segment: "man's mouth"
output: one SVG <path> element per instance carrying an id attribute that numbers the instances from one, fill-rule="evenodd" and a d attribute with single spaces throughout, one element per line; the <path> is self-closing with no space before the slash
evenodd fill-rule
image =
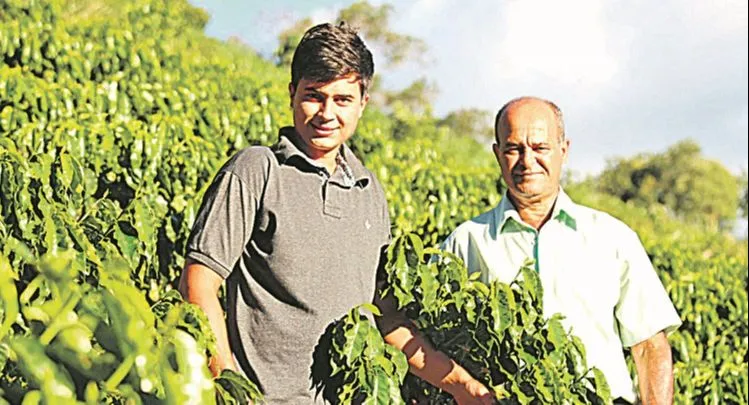
<path id="1" fill-rule="evenodd" d="M 331 135 L 339 128 L 335 127 L 319 126 L 311 123 L 310 126 L 314 129 L 317 134 L 325 136 Z"/>

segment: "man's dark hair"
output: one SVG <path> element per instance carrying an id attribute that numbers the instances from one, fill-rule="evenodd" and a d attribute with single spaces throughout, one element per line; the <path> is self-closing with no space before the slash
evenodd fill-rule
<path id="1" fill-rule="evenodd" d="M 329 23 L 319 24 L 307 30 L 297 47 L 293 56 L 291 67 L 291 82 L 295 89 L 302 78 L 316 82 L 329 82 L 341 77 L 353 74 L 359 78 L 362 96 L 366 93 L 370 85 L 374 71 L 374 65 L 372 55 L 355 30 L 348 26 L 344 21 L 336 26 Z"/>
<path id="2" fill-rule="evenodd" d="M 503 115 L 509 108 L 518 103 L 535 100 L 536 101 L 541 101 L 552 109 L 553 113 L 555 114 L 559 141 L 564 141 L 565 137 L 565 133 L 563 115 L 560 108 L 554 103 L 548 100 L 542 98 L 529 96 L 522 96 L 509 101 L 499 110 L 495 118 L 495 139 L 498 145 L 500 141 L 499 136 L 499 127 L 500 121 Z"/>

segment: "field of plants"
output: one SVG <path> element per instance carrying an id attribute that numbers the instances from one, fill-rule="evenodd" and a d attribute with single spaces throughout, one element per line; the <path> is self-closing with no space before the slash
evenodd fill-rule
<path id="1" fill-rule="evenodd" d="M 215 348 L 201 311 L 182 302 L 174 289 L 183 264 L 184 245 L 204 191 L 217 169 L 236 151 L 251 144 L 273 144 L 279 127 L 291 123 L 286 86 L 288 75 L 242 44 L 211 39 L 202 32 L 209 16 L 182 0 L 140 0 L 128 2 L 1 0 L 0 9 L 0 403 L 238 403 L 248 397 L 256 398 L 255 387 L 232 372 L 211 380 L 205 359 Z M 454 338 L 488 353 L 500 346 L 522 353 L 522 368 L 480 352 L 450 353 L 477 367 L 501 398 L 522 403 L 535 399 L 551 404 L 563 400 L 606 402 L 605 381 L 582 365 L 585 350 L 554 321 L 538 317 L 538 290 L 530 287 L 532 275 L 512 286 L 480 286 L 451 264 L 423 262 L 424 255 L 459 223 L 499 203 L 502 187 L 494 162 L 466 138 L 458 139 L 436 125 L 368 108 L 350 145 L 385 186 L 396 242 L 391 250 L 390 289 L 438 347 Z M 583 186 L 569 185 L 566 190 L 578 201 L 611 212 L 638 231 L 685 324 L 672 335 L 676 403 L 749 404 L 747 293 L 747 245 L 717 232 L 677 223 L 664 210 L 635 208 Z M 379 403 L 426 396 L 438 401 L 441 395 L 406 377 L 402 356 L 383 346 L 376 332 L 353 312 L 329 329 L 326 355 L 337 360 L 335 373 L 323 362 L 316 383 L 328 399 L 365 398 Z M 512 309 L 524 320 L 521 324 L 491 323 L 509 316 Z"/>

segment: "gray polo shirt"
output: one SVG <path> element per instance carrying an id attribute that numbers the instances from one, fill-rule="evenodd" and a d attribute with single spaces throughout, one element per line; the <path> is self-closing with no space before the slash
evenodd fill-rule
<path id="1" fill-rule="evenodd" d="M 372 301 L 381 249 L 388 242 L 390 225 L 384 193 L 380 184 L 344 144 L 341 150 L 355 181 L 346 180 L 341 165 L 332 175 L 309 159 L 297 146 L 301 142 L 293 128 L 282 128 L 278 143 L 271 147 L 253 146 L 240 151 L 223 166 L 207 191 L 188 242 L 186 257 L 205 265 L 227 280 L 227 323 L 230 345 L 239 365 L 247 376 L 259 383 L 269 403 L 301 404 L 314 402 L 309 376 L 313 349 L 326 326 L 356 305 Z"/>

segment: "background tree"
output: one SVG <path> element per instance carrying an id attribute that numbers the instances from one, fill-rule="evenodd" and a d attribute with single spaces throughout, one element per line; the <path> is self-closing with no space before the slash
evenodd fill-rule
<path id="1" fill-rule="evenodd" d="M 394 67 L 406 61 L 418 61 L 425 56 L 427 49 L 427 45 L 422 39 L 408 35 L 397 33 L 390 28 L 390 17 L 393 11 L 393 7 L 390 3 L 374 6 L 365 1 L 359 1 L 340 11 L 336 21 L 345 21 L 350 25 L 358 28 L 367 41 L 372 43 L 375 48 L 383 53 L 386 67 Z"/>
<path id="2" fill-rule="evenodd" d="M 340 10 L 336 19 L 336 23 L 343 21 L 358 30 L 368 44 L 382 55 L 384 64 L 388 68 L 394 67 L 406 61 L 418 61 L 423 58 L 427 50 L 426 43 L 419 38 L 394 32 L 391 27 L 390 18 L 393 11 L 393 6 L 389 4 L 374 6 L 365 1 L 360 1 Z M 274 53 L 277 65 L 282 66 L 290 65 L 293 53 L 304 32 L 314 24 L 310 18 L 305 18 L 297 22 L 279 35 L 279 46 Z"/>
<path id="3" fill-rule="evenodd" d="M 616 196 L 623 201 L 646 207 L 658 204 L 666 207 L 670 213 L 682 220 L 704 224 L 713 228 L 727 229 L 732 225 L 737 213 L 739 188 L 737 179 L 721 163 L 703 158 L 699 145 L 692 140 L 685 140 L 674 145 L 662 153 L 637 155 L 631 158 L 622 158 L 608 163 L 606 168 L 597 178 L 598 187 L 601 191 Z"/>
<path id="4" fill-rule="evenodd" d="M 278 37 L 279 44 L 273 56 L 278 66 L 286 67 L 290 67 L 295 49 L 307 29 L 314 25 L 310 17 L 308 17 L 298 21 L 291 26 L 280 33 Z"/>
<path id="5" fill-rule="evenodd" d="M 447 127 L 454 135 L 463 136 L 468 136 L 483 144 L 489 143 L 493 142 L 494 134 L 494 127 L 493 125 L 494 115 L 489 111 L 476 108 L 469 108 L 452 111 L 439 121 L 437 125 Z"/>
<path id="6" fill-rule="evenodd" d="M 424 117 L 432 116 L 432 109 L 431 102 L 438 93 L 438 88 L 435 84 L 423 77 L 411 83 L 408 87 L 401 90 L 389 91 L 380 91 L 383 96 L 383 102 L 385 106 L 390 106 L 394 107 L 398 104 L 397 108 L 404 109 L 414 115 Z"/>

